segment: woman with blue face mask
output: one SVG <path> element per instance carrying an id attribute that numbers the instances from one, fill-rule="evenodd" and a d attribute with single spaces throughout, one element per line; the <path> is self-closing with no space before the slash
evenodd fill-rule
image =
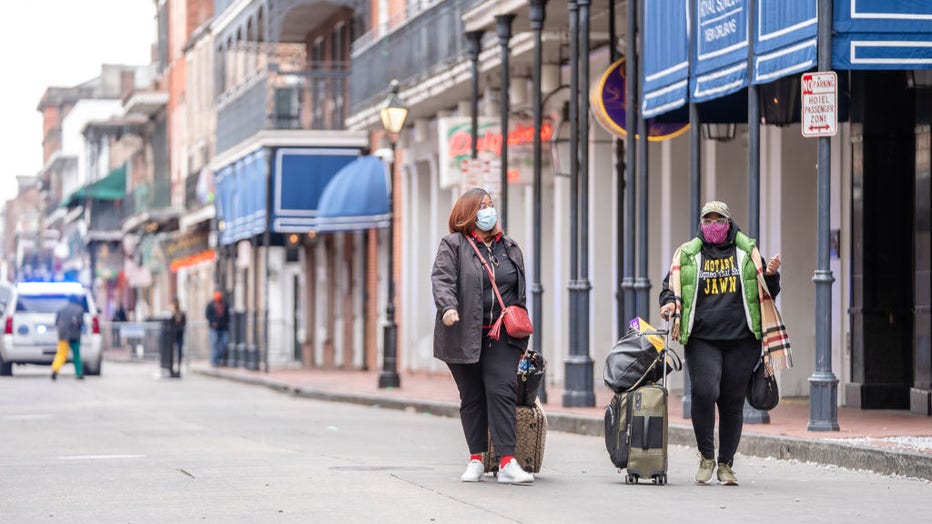
<path id="1" fill-rule="evenodd" d="M 489 433 L 500 462 L 498 482 L 508 484 L 531 484 L 534 480 L 533 475 L 524 471 L 514 458 L 516 413 L 515 408 L 517 363 L 527 347 L 529 337 L 514 339 L 503 330 L 498 341 L 488 337 L 489 330 L 502 312 L 489 280 L 494 278 L 505 306 L 518 305 L 526 308 L 526 287 L 523 255 L 517 243 L 501 230 L 493 200 L 484 190 L 476 188 L 465 192 L 455 203 L 449 218 L 449 234 L 441 241 L 431 274 L 433 294 L 437 310 L 434 333 L 434 356 L 447 363 L 459 390 L 461 400 L 460 415 L 470 455 L 466 470 L 460 478 L 464 483 L 482 480 L 483 470 L 482 453 L 487 451 Z M 487 272 L 480 255 L 490 267 L 492 276 Z"/>

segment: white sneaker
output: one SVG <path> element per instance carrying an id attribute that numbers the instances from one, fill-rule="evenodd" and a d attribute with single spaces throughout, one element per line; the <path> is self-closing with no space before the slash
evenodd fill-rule
<path id="1" fill-rule="evenodd" d="M 535 481 L 533 475 L 522 469 L 515 459 L 511 459 L 504 468 L 500 468 L 498 475 L 498 482 L 505 484 L 531 484 Z"/>
<path id="2" fill-rule="evenodd" d="M 468 464 L 466 469 L 461 478 L 461 482 L 477 482 L 481 480 L 484 473 L 484 466 L 482 461 L 476 460 L 471 460 Z"/>

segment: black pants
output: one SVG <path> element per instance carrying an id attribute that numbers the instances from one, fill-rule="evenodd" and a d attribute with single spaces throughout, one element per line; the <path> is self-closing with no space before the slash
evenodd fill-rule
<path id="1" fill-rule="evenodd" d="M 698 448 L 703 457 L 710 459 L 715 457 L 714 434 L 716 403 L 719 411 L 719 452 L 717 462 L 731 465 L 740 440 L 743 423 L 743 406 L 750 377 L 761 351 L 761 341 L 751 338 L 737 341 L 710 341 L 690 339 L 685 347 L 686 361 L 691 383 L 691 417 Z"/>
<path id="2" fill-rule="evenodd" d="M 458 387 L 461 401 L 460 416 L 470 455 L 487 451 L 488 434 L 490 430 L 495 451 L 499 457 L 514 455 L 516 414 L 515 402 L 517 385 L 516 376 L 517 365 L 522 353 L 521 349 L 510 345 L 503 339 L 495 342 L 487 337 L 483 337 L 479 363 L 469 364 L 447 364 Z"/>

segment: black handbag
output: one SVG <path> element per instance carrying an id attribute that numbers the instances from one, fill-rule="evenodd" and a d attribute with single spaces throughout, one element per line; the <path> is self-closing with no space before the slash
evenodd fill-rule
<path id="1" fill-rule="evenodd" d="M 538 396 L 544 376 L 544 371 L 546 367 L 546 362 L 542 355 L 535 351 L 529 349 L 522 357 L 518 364 L 517 375 L 517 384 L 516 405 L 533 407 Z"/>
<path id="2" fill-rule="evenodd" d="M 648 333 L 643 333 L 630 327 L 625 336 L 617 341 L 606 357 L 603 378 L 605 384 L 615 392 L 625 392 L 644 382 L 658 382 L 664 377 L 663 354 L 669 355 L 668 364 L 666 371 L 667 375 L 674 370 L 679 371 L 682 367 L 682 363 L 678 355 L 668 347 L 661 354 L 648 338 Z"/>
<path id="3" fill-rule="evenodd" d="M 780 396 L 777 383 L 771 366 L 761 357 L 758 362 L 753 371 L 748 385 L 746 397 L 749 404 L 756 409 L 766 411 L 771 410 L 778 405 Z"/>

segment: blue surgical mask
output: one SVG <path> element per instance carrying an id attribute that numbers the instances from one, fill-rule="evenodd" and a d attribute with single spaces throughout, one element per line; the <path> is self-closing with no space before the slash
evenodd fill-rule
<path id="1" fill-rule="evenodd" d="M 495 207 L 488 207 L 490 208 L 480 209 L 477 214 L 477 227 L 483 231 L 491 231 L 497 222 L 497 213 Z"/>

